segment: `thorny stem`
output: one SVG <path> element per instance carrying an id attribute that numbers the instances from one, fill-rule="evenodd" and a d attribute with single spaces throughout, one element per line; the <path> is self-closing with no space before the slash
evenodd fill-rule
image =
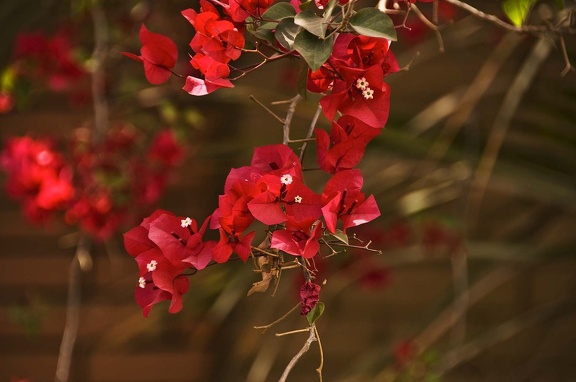
<path id="1" fill-rule="evenodd" d="M 305 328 L 301 329 L 298 329 L 286 332 L 278 333 L 275 334 L 275 336 L 280 337 L 289 335 L 294 334 L 306 332 L 310 330 L 310 328 Z"/>
<path id="2" fill-rule="evenodd" d="M 282 375 L 279 380 L 279 382 L 285 382 L 289 374 L 293 368 L 302 356 L 309 350 L 311 343 L 318 340 L 316 334 L 315 326 L 313 323 L 308 329 L 310 334 L 303 346 L 300 350 L 291 360 L 285 369 Z"/>

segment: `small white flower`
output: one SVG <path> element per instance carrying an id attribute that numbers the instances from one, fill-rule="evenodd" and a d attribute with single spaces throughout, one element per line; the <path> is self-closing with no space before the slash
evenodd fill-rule
<path id="1" fill-rule="evenodd" d="M 301 203 L 302 201 L 302 197 L 300 195 L 296 195 L 298 196 L 295 196 L 294 201 L 296 203 Z"/>
<path id="2" fill-rule="evenodd" d="M 357 79 L 355 84 L 356 88 L 360 89 L 361 90 L 365 90 L 369 85 L 369 84 L 365 77 L 360 77 L 362 78 Z"/>
<path id="3" fill-rule="evenodd" d="M 146 282 L 145 278 L 144 277 L 140 277 L 138 281 L 138 284 L 140 288 L 145 288 Z"/>
<path id="4" fill-rule="evenodd" d="M 157 266 L 157 261 L 155 260 L 151 260 L 147 265 L 147 270 L 151 272 L 155 270 Z"/>
<path id="5" fill-rule="evenodd" d="M 192 223 L 192 219 L 188 217 L 185 219 L 181 220 L 181 225 L 184 229 L 185 228 L 191 225 Z"/>
<path id="6" fill-rule="evenodd" d="M 280 179 L 281 183 L 285 185 L 290 185 L 292 183 L 293 179 L 291 175 L 289 174 L 284 174 Z"/>
<path id="7" fill-rule="evenodd" d="M 362 92 L 363 97 L 367 100 L 369 99 L 373 99 L 373 97 L 374 91 L 368 87 L 369 88 L 364 89 Z"/>

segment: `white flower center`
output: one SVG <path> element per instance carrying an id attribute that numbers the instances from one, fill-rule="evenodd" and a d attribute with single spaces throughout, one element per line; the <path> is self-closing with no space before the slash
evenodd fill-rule
<path id="1" fill-rule="evenodd" d="M 157 261 L 155 260 L 151 260 L 147 265 L 147 270 L 151 272 L 155 270 L 157 266 Z"/>
<path id="2" fill-rule="evenodd" d="M 360 89 L 361 90 L 365 90 L 369 85 L 369 84 L 365 77 L 361 77 L 356 80 L 356 85 L 355 83 L 356 88 Z"/>
<path id="3" fill-rule="evenodd" d="M 362 91 L 363 98 L 364 97 L 367 101 L 369 99 L 373 99 L 373 97 L 374 91 L 368 87 Z"/>
<path id="4" fill-rule="evenodd" d="M 302 201 L 302 197 L 300 195 L 296 195 L 298 196 L 295 196 L 294 201 L 297 203 L 301 203 Z"/>
<path id="5" fill-rule="evenodd" d="M 280 179 L 281 183 L 285 185 L 290 185 L 292 183 L 293 179 L 291 175 L 289 174 L 284 174 Z"/>
<path id="6" fill-rule="evenodd" d="M 186 219 L 181 220 L 181 225 L 184 229 L 185 228 L 191 225 L 192 223 L 192 219 L 188 217 L 186 217 Z"/>
<path id="7" fill-rule="evenodd" d="M 144 277 L 140 277 L 138 281 L 138 284 L 140 288 L 145 288 L 146 282 L 145 278 Z"/>

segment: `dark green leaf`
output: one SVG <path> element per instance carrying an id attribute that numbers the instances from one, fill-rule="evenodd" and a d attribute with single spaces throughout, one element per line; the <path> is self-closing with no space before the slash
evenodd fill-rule
<path id="1" fill-rule="evenodd" d="M 268 21 L 272 20 L 279 21 L 285 18 L 293 17 L 297 14 L 293 6 L 286 2 L 281 2 L 273 5 L 266 10 L 261 16 L 263 20 L 268 20 Z"/>
<path id="2" fill-rule="evenodd" d="M 305 30 L 301 30 L 296 36 L 293 47 L 298 53 L 300 53 L 310 68 L 314 71 L 318 69 L 331 55 L 333 46 L 334 38 L 322 39 Z"/>
<path id="3" fill-rule="evenodd" d="M 295 24 L 293 18 L 285 18 L 279 22 L 274 34 L 276 39 L 285 49 L 289 50 L 293 50 L 296 36 L 301 31 L 301 27 Z"/>
<path id="4" fill-rule="evenodd" d="M 307 90 L 308 70 L 309 68 L 307 64 L 304 60 L 300 60 L 300 66 L 297 79 L 297 89 L 298 93 L 302 98 L 306 100 L 307 98 Z"/>
<path id="5" fill-rule="evenodd" d="M 350 25 L 354 31 L 362 35 L 372 37 L 386 38 L 392 40 L 396 40 L 396 30 L 390 17 L 377 9 L 368 7 L 361 9 L 350 18 Z"/>
<path id="6" fill-rule="evenodd" d="M 322 18 L 318 16 L 312 11 L 308 10 L 304 10 L 295 16 L 294 20 L 296 24 L 300 26 L 316 36 L 324 38 L 326 31 L 327 25 L 324 23 Z"/>
<path id="7" fill-rule="evenodd" d="M 318 302 L 314 308 L 306 315 L 306 317 L 309 323 L 309 325 L 313 325 L 316 320 L 322 315 L 325 309 L 325 304 L 322 302 Z"/>
<path id="8" fill-rule="evenodd" d="M 502 4 L 503 9 L 506 14 L 513 24 L 519 27 L 523 24 L 527 16 L 530 9 L 537 0 L 504 0 Z"/>

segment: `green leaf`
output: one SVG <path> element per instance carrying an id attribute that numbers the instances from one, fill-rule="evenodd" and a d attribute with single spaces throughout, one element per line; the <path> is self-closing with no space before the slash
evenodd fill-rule
<path id="1" fill-rule="evenodd" d="M 333 36 L 326 39 L 319 38 L 306 30 L 301 30 L 296 36 L 293 47 L 298 53 L 300 53 L 310 68 L 314 71 L 318 69 L 330 56 L 332 52 L 333 44 L 334 40 Z"/>
<path id="2" fill-rule="evenodd" d="M 348 237 L 346 233 L 339 229 L 337 229 L 334 234 L 331 234 L 331 237 L 332 236 L 338 240 L 348 245 L 349 243 Z"/>
<path id="3" fill-rule="evenodd" d="M 288 50 L 296 49 L 294 47 L 296 37 L 302 28 L 295 24 L 293 18 L 285 18 L 279 22 L 277 27 L 274 33 L 276 39 L 282 46 Z"/>
<path id="4" fill-rule="evenodd" d="M 332 14 L 338 2 L 338 0 L 330 0 L 330 1 L 324 11 L 323 16 L 323 24 L 327 26 L 328 26 L 332 17 Z"/>
<path id="5" fill-rule="evenodd" d="M 504 0 L 502 4 L 503 10 L 508 17 L 512 22 L 512 23 L 518 27 L 522 26 L 527 16 L 530 9 L 534 4 L 537 0 Z"/>
<path id="6" fill-rule="evenodd" d="M 308 70 L 309 68 L 306 62 L 302 60 L 300 60 L 300 65 L 296 83 L 298 94 L 305 100 L 306 100 L 308 95 L 307 92 Z"/>
<path id="7" fill-rule="evenodd" d="M 285 2 L 281 2 L 273 5 L 268 8 L 260 17 L 264 20 L 272 20 L 279 21 L 285 18 L 293 17 L 297 14 L 294 8 L 290 3 Z"/>
<path id="8" fill-rule="evenodd" d="M 563 0 L 556 0 L 556 6 L 558 10 L 563 10 L 565 7 L 565 1 Z"/>
<path id="9" fill-rule="evenodd" d="M 326 31 L 328 25 L 324 23 L 323 18 L 316 15 L 313 11 L 309 10 L 304 10 L 295 16 L 294 20 L 295 24 L 300 26 L 316 36 L 324 38 Z"/>
<path id="10" fill-rule="evenodd" d="M 325 309 L 325 304 L 322 302 L 318 302 L 316 305 L 306 316 L 310 326 L 313 325 L 316 320 L 322 315 Z"/>
<path id="11" fill-rule="evenodd" d="M 352 16 L 349 21 L 351 28 L 358 33 L 365 36 L 373 37 L 386 38 L 392 40 L 397 40 L 396 31 L 393 22 L 389 16 L 375 8 L 370 7 L 361 9 Z"/>

